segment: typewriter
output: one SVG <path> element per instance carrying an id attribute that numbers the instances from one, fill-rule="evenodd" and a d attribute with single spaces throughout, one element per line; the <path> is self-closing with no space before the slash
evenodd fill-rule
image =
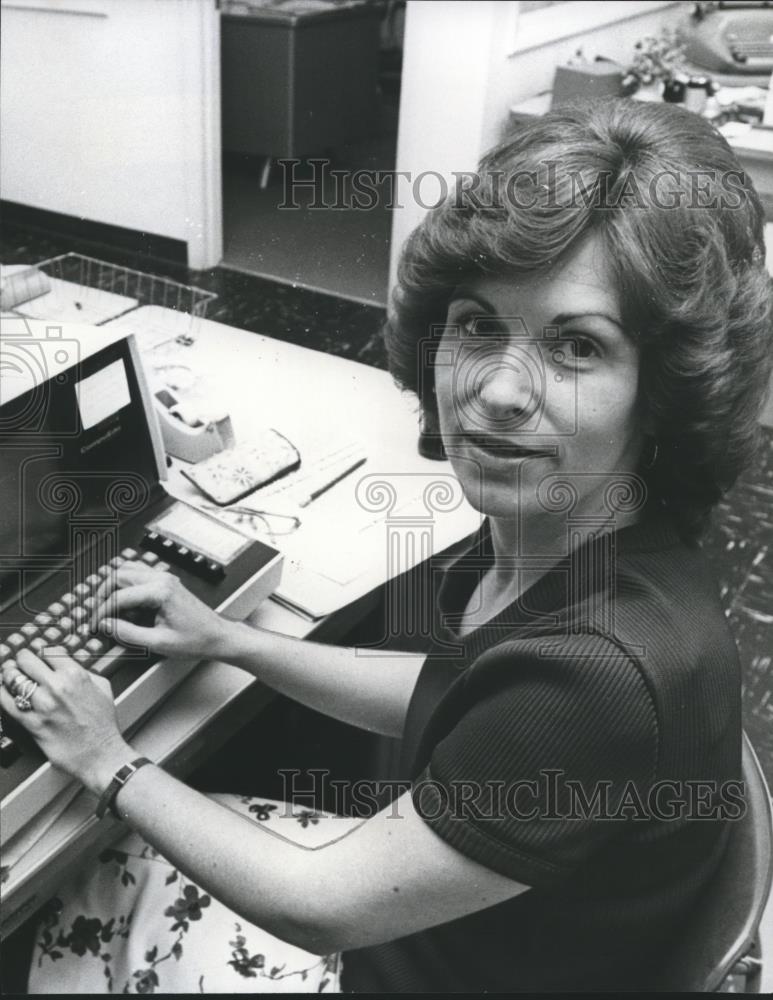
<path id="1" fill-rule="evenodd" d="M 32 320 L 8 314 L 0 318 L 0 661 L 13 661 L 20 649 L 59 645 L 85 669 L 110 678 L 122 731 L 131 732 L 195 668 L 196 662 L 165 661 L 143 649 L 124 648 L 89 629 L 96 591 L 107 574 L 125 562 L 138 561 L 158 572 L 174 573 L 197 598 L 234 620 L 248 616 L 280 583 L 282 556 L 270 546 L 252 540 L 170 497 L 164 489 L 166 464 L 152 396 L 145 381 L 134 336 L 124 331 Z M 0 742 L 0 821 L 4 842 L 13 837 L 73 781 L 49 764 L 21 726 L 4 717 Z"/>
<path id="2" fill-rule="evenodd" d="M 697 3 L 688 27 L 682 33 L 686 59 L 697 66 L 721 74 L 770 76 L 773 71 L 773 4 L 766 2 L 731 2 Z"/>

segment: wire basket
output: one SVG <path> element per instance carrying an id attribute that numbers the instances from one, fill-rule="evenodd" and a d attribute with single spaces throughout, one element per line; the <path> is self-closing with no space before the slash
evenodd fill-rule
<path id="1" fill-rule="evenodd" d="M 20 285 L 26 283 L 34 293 L 32 297 L 15 305 L 16 311 L 30 318 L 103 325 L 142 307 L 150 306 L 163 308 L 167 324 L 182 335 L 191 328 L 195 320 L 205 317 L 210 303 L 217 297 L 215 293 L 169 279 L 75 253 L 68 253 L 48 259 L 12 276 L 12 280 Z"/>

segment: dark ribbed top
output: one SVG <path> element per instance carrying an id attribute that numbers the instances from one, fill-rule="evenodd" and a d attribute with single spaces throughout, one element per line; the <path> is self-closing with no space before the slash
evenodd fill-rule
<path id="1" fill-rule="evenodd" d="M 452 992 L 645 989 L 657 984 L 654 977 L 722 857 L 732 807 L 720 784 L 740 778 L 740 668 L 715 586 L 699 548 L 684 546 L 666 514 L 658 513 L 616 533 L 591 539 L 547 571 L 518 601 L 461 638 L 455 630 L 474 588 L 494 560 L 487 521 L 466 551 L 443 575 L 437 596 L 433 643 L 409 706 L 398 776 L 411 779 L 415 806 L 436 833 L 467 857 L 532 888 L 507 902 L 386 944 L 349 952 L 344 955 L 344 988 L 360 992 Z"/>

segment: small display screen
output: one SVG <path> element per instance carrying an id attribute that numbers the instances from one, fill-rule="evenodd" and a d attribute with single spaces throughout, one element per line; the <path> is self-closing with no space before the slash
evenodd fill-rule
<path id="1" fill-rule="evenodd" d="M 147 527 L 153 530 L 166 537 L 226 566 L 251 544 L 249 539 L 186 504 L 178 503 L 172 507 L 161 517 Z"/>

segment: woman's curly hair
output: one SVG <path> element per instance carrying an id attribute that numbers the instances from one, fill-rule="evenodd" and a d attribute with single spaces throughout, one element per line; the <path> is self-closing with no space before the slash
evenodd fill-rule
<path id="1" fill-rule="evenodd" d="M 616 99 L 570 104 L 529 123 L 483 158 L 478 172 L 428 215 L 408 239 L 399 265 L 398 282 L 385 332 L 391 371 L 399 385 L 418 394 L 424 412 L 436 415 L 433 373 L 425 343 L 444 322 L 453 291 L 462 281 L 478 275 L 539 273 L 551 266 L 591 232 L 602 234 L 617 281 L 625 329 L 640 346 L 639 390 L 659 451 L 653 469 L 640 468 L 651 498 L 671 508 L 684 539 L 697 540 L 706 525 L 710 511 L 753 458 L 758 442 L 758 420 L 773 363 L 773 285 L 764 265 L 763 212 L 758 196 L 726 141 L 706 119 L 675 106 Z"/>

